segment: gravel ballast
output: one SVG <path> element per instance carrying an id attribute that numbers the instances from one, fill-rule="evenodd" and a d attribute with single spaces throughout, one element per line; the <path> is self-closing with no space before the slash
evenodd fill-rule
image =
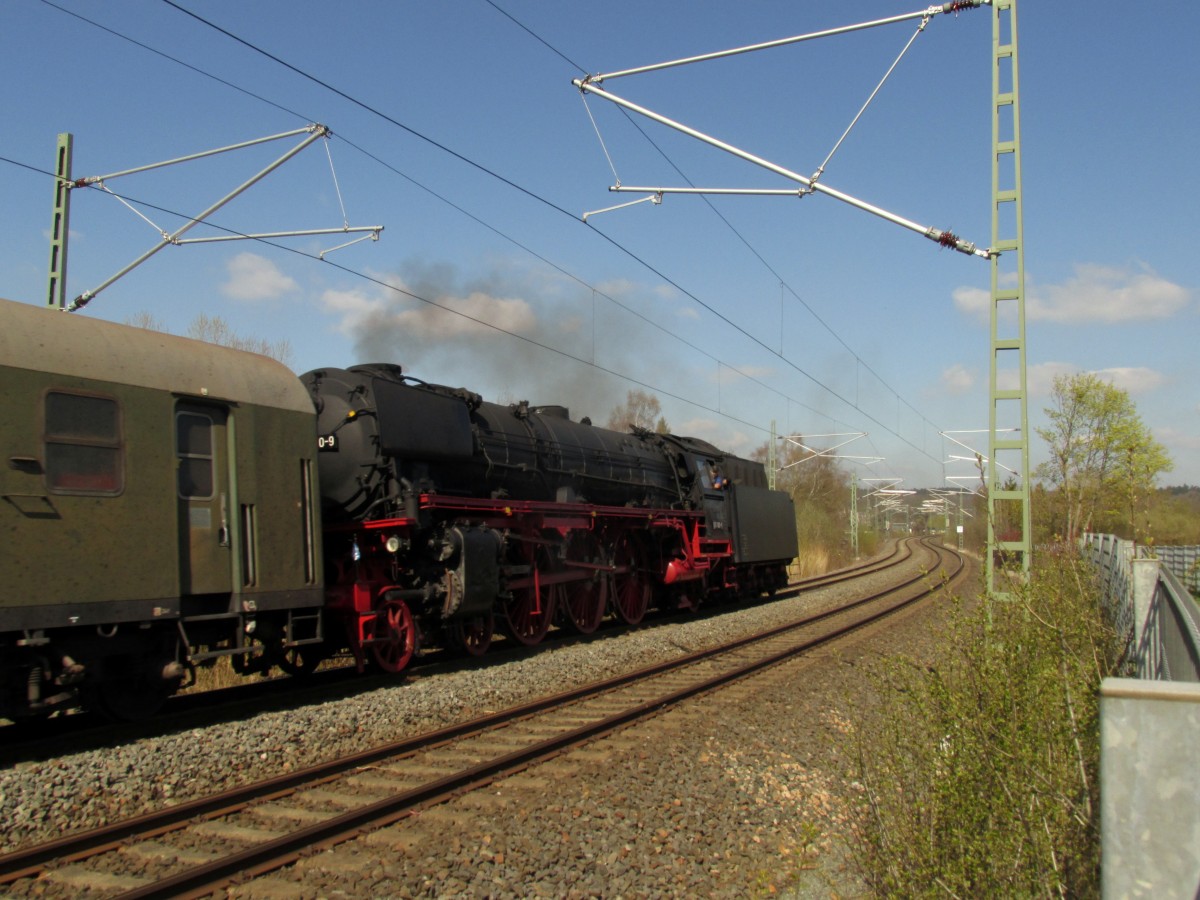
<path id="1" fill-rule="evenodd" d="M 862 890 L 843 863 L 852 807 L 861 796 L 847 739 L 853 721 L 845 700 L 865 688 L 864 668 L 883 652 L 927 645 L 943 603 L 899 616 L 839 652 L 823 651 L 681 708 L 454 802 L 419 814 L 416 822 L 357 839 L 234 892 L 234 896 L 581 896 L 766 895 L 789 889 L 803 896 L 845 896 Z M 245 719 L 15 766 L 0 774 L 0 813 L 5 817 L 4 851 L 371 747 L 706 647 L 792 619 L 802 610 L 831 605 L 866 589 L 859 583 L 692 619 L 676 616 L 647 626 L 476 668 L 443 672 L 332 702 L 258 714 Z"/>

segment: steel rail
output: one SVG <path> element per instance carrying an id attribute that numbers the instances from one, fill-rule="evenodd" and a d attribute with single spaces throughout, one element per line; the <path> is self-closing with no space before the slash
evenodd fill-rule
<path id="1" fill-rule="evenodd" d="M 114 850 L 135 837 L 154 837 L 184 828 L 195 821 L 211 820 L 241 811 L 253 803 L 287 796 L 303 786 L 326 781 L 389 757 L 401 756 L 484 732 L 495 727 L 592 697 L 841 615 L 926 578 L 926 572 L 875 595 L 725 644 L 473 720 L 225 792 L 0 857 L 0 885 L 39 875 L 55 860 L 74 862 Z M 696 684 L 579 729 L 479 765 L 296 832 L 285 837 L 122 895 L 129 897 L 180 896 L 197 889 L 196 897 L 212 890 L 212 885 L 241 873 L 258 874 L 291 862 L 303 848 L 339 842 L 364 829 L 372 820 L 382 826 L 407 815 L 412 807 L 487 781 L 615 729 L 658 710 L 826 642 L 923 597 L 924 592 L 882 612 L 743 667 L 730 674 Z"/>
<path id="2" fill-rule="evenodd" d="M 282 838 L 180 873 L 176 876 L 119 895 L 120 900 L 150 900 L 205 897 L 238 878 L 257 877 L 299 860 L 310 848 L 325 848 L 350 840 L 367 831 L 385 827 L 413 814 L 414 808 L 491 784 L 497 777 L 513 774 L 536 762 L 554 757 L 572 748 L 607 735 L 633 723 L 653 717 L 678 704 L 764 670 L 877 621 L 941 589 L 938 584 L 871 615 L 717 675 L 629 707 L 620 712 L 406 791 L 290 834 Z M 692 655 L 702 660 L 803 626 L 793 624 Z M 855 609 L 926 578 L 924 574 L 852 604 L 815 616 L 808 624 Z M 681 661 L 650 668 L 668 670 L 683 667 Z M 962 569 L 962 558 L 948 550 L 960 563 L 955 575 Z"/>
<path id="3" fill-rule="evenodd" d="M 0 766 L 35 756 L 40 758 L 53 753 L 48 748 L 65 740 L 86 741 L 88 745 L 102 746 L 106 735 L 151 735 L 181 719 L 187 727 L 201 727 L 221 719 L 229 709 L 244 709 L 248 714 L 274 707 L 284 695 L 304 701 L 308 699 L 340 699 L 345 674 L 354 668 L 352 663 L 310 676 L 303 684 L 287 676 L 276 676 L 262 681 L 176 695 L 168 699 L 168 709 L 149 721 L 136 723 L 115 723 L 101 720 L 92 712 L 38 722 L 33 728 L 15 723 L 0 725 Z M 896 541 L 888 555 L 867 560 L 835 571 L 790 582 L 769 600 L 748 600 L 744 602 L 771 602 L 881 571 L 905 561 L 912 554 L 904 542 Z M 430 668 L 437 673 L 455 665 L 455 660 L 439 653 L 416 662 L 404 675 L 410 680 L 421 680 Z M 530 651 L 588 640 L 597 636 L 568 634 L 558 632 L 533 648 L 509 648 L 516 651 Z M 702 607 L 701 614 L 735 610 L 737 605 L 720 603 Z M 351 685 L 371 687 L 372 683 L 355 674 Z M 497 648 L 494 654 L 502 654 L 506 648 Z M 386 684 L 382 676 L 375 676 L 382 684 Z M 471 657 L 470 664 L 479 662 Z"/>

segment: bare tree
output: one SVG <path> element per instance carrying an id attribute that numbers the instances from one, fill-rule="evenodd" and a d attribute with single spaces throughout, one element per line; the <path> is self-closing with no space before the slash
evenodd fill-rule
<path id="1" fill-rule="evenodd" d="M 632 390 L 627 393 L 626 401 L 612 410 L 606 423 L 606 428 L 622 431 L 636 427 L 663 434 L 670 433 L 669 425 L 661 413 L 661 404 L 656 396 L 641 390 Z"/>
<path id="2" fill-rule="evenodd" d="M 160 332 L 169 333 L 169 330 L 165 324 L 152 313 L 148 311 L 140 311 L 127 318 L 124 324 L 142 329 Z"/>
<path id="3" fill-rule="evenodd" d="M 236 334 L 221 317 L 199 313 L 188 327 L 187 336 L 195 339 L 271 357 L 289 366 L 293 350 L 288 340 L 282 339 L 272 342 L 254 337 L 247 337 Z"/>
<path id="4" fill-rule="evenodd" d="M 189 325 L 186 336 L 193 339 L 268 356 L 290 366 L 292 353 L 290 342 L 283 338 L 273 342 L 258 338 L 241 336 L 235 333 L 225 320 L 220 317 L 199 313 Z M 170 329 L 150 311 L 141 311 L 127 318 L 125 324 L 136 327 L 170 334 Z"/>

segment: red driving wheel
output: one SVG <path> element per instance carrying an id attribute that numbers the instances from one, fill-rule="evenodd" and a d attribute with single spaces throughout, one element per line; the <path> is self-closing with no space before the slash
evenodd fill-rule
<path id="1" fill-rule="evenodd" d="M 522 551 L 523 560 L 529 564 L 528 584 L 512 590 L 512 598 L 504 605 L 506 632 L 518 642 L 527 646 L 536 645 L 544 638 L 552 622 L 558 600 L 562 593 L 562 586 L 542 584 L 542 578 L 554 570 L 553 561 L 546 547 L 540 544 L 530 544 Z"/>
<path id="2" fill-rule="evenodd" d="M 609 579 L 598 570 L 591 570 L 588 579 L 566 583 L 563 587 L 562 610 L 568 625 L 578 633 L 591 634 L 597 629 L 604 616 L 609 592 L 608 587 Z M 580 531 L 574 533 L 568 546 L 568 560 L 598 566 L 602 561 L 599 543 L 592 532 Z"/>
<path id="3" fill-rule="evenodd" d="M 376 613 L 373 640 L 370 646 L 375 660 L 381 669 L 392 674 L 402 672 L 409 664 L 415 651 L 416 641 L 416 631 L 411 611 L 405 601 L 385 598 L 379 606 Z"/>
<path id="4" fill-rule="evenodd" d="M 615 613 L 625 624 L 636 625 L 643 619 L 648 608 L 653 587 L 646 576 L 642 566 L 642 555 L 636 542 L 629 534 L 624 534 L 618 540 L 614 551 L 613 566 L 615 570 L 612 577 L 612 605 Z"/>

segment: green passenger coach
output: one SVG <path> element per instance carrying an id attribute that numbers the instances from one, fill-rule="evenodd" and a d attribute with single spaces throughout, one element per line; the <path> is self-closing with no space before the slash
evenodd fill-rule
<path id="1" fill-rule="evenodd" d="M 290 370 L 272 358 L 0 299 L 0 688 L 0 714 L 11 718 L 49 712 L 79 693 L 123 718 L 148 713 L 187 679 L 192 664 L 229 655 L 238 671 L 301 663 L 304 646 L 320 642 L 323 593 L 314 409 L 307 390 Z"/>

